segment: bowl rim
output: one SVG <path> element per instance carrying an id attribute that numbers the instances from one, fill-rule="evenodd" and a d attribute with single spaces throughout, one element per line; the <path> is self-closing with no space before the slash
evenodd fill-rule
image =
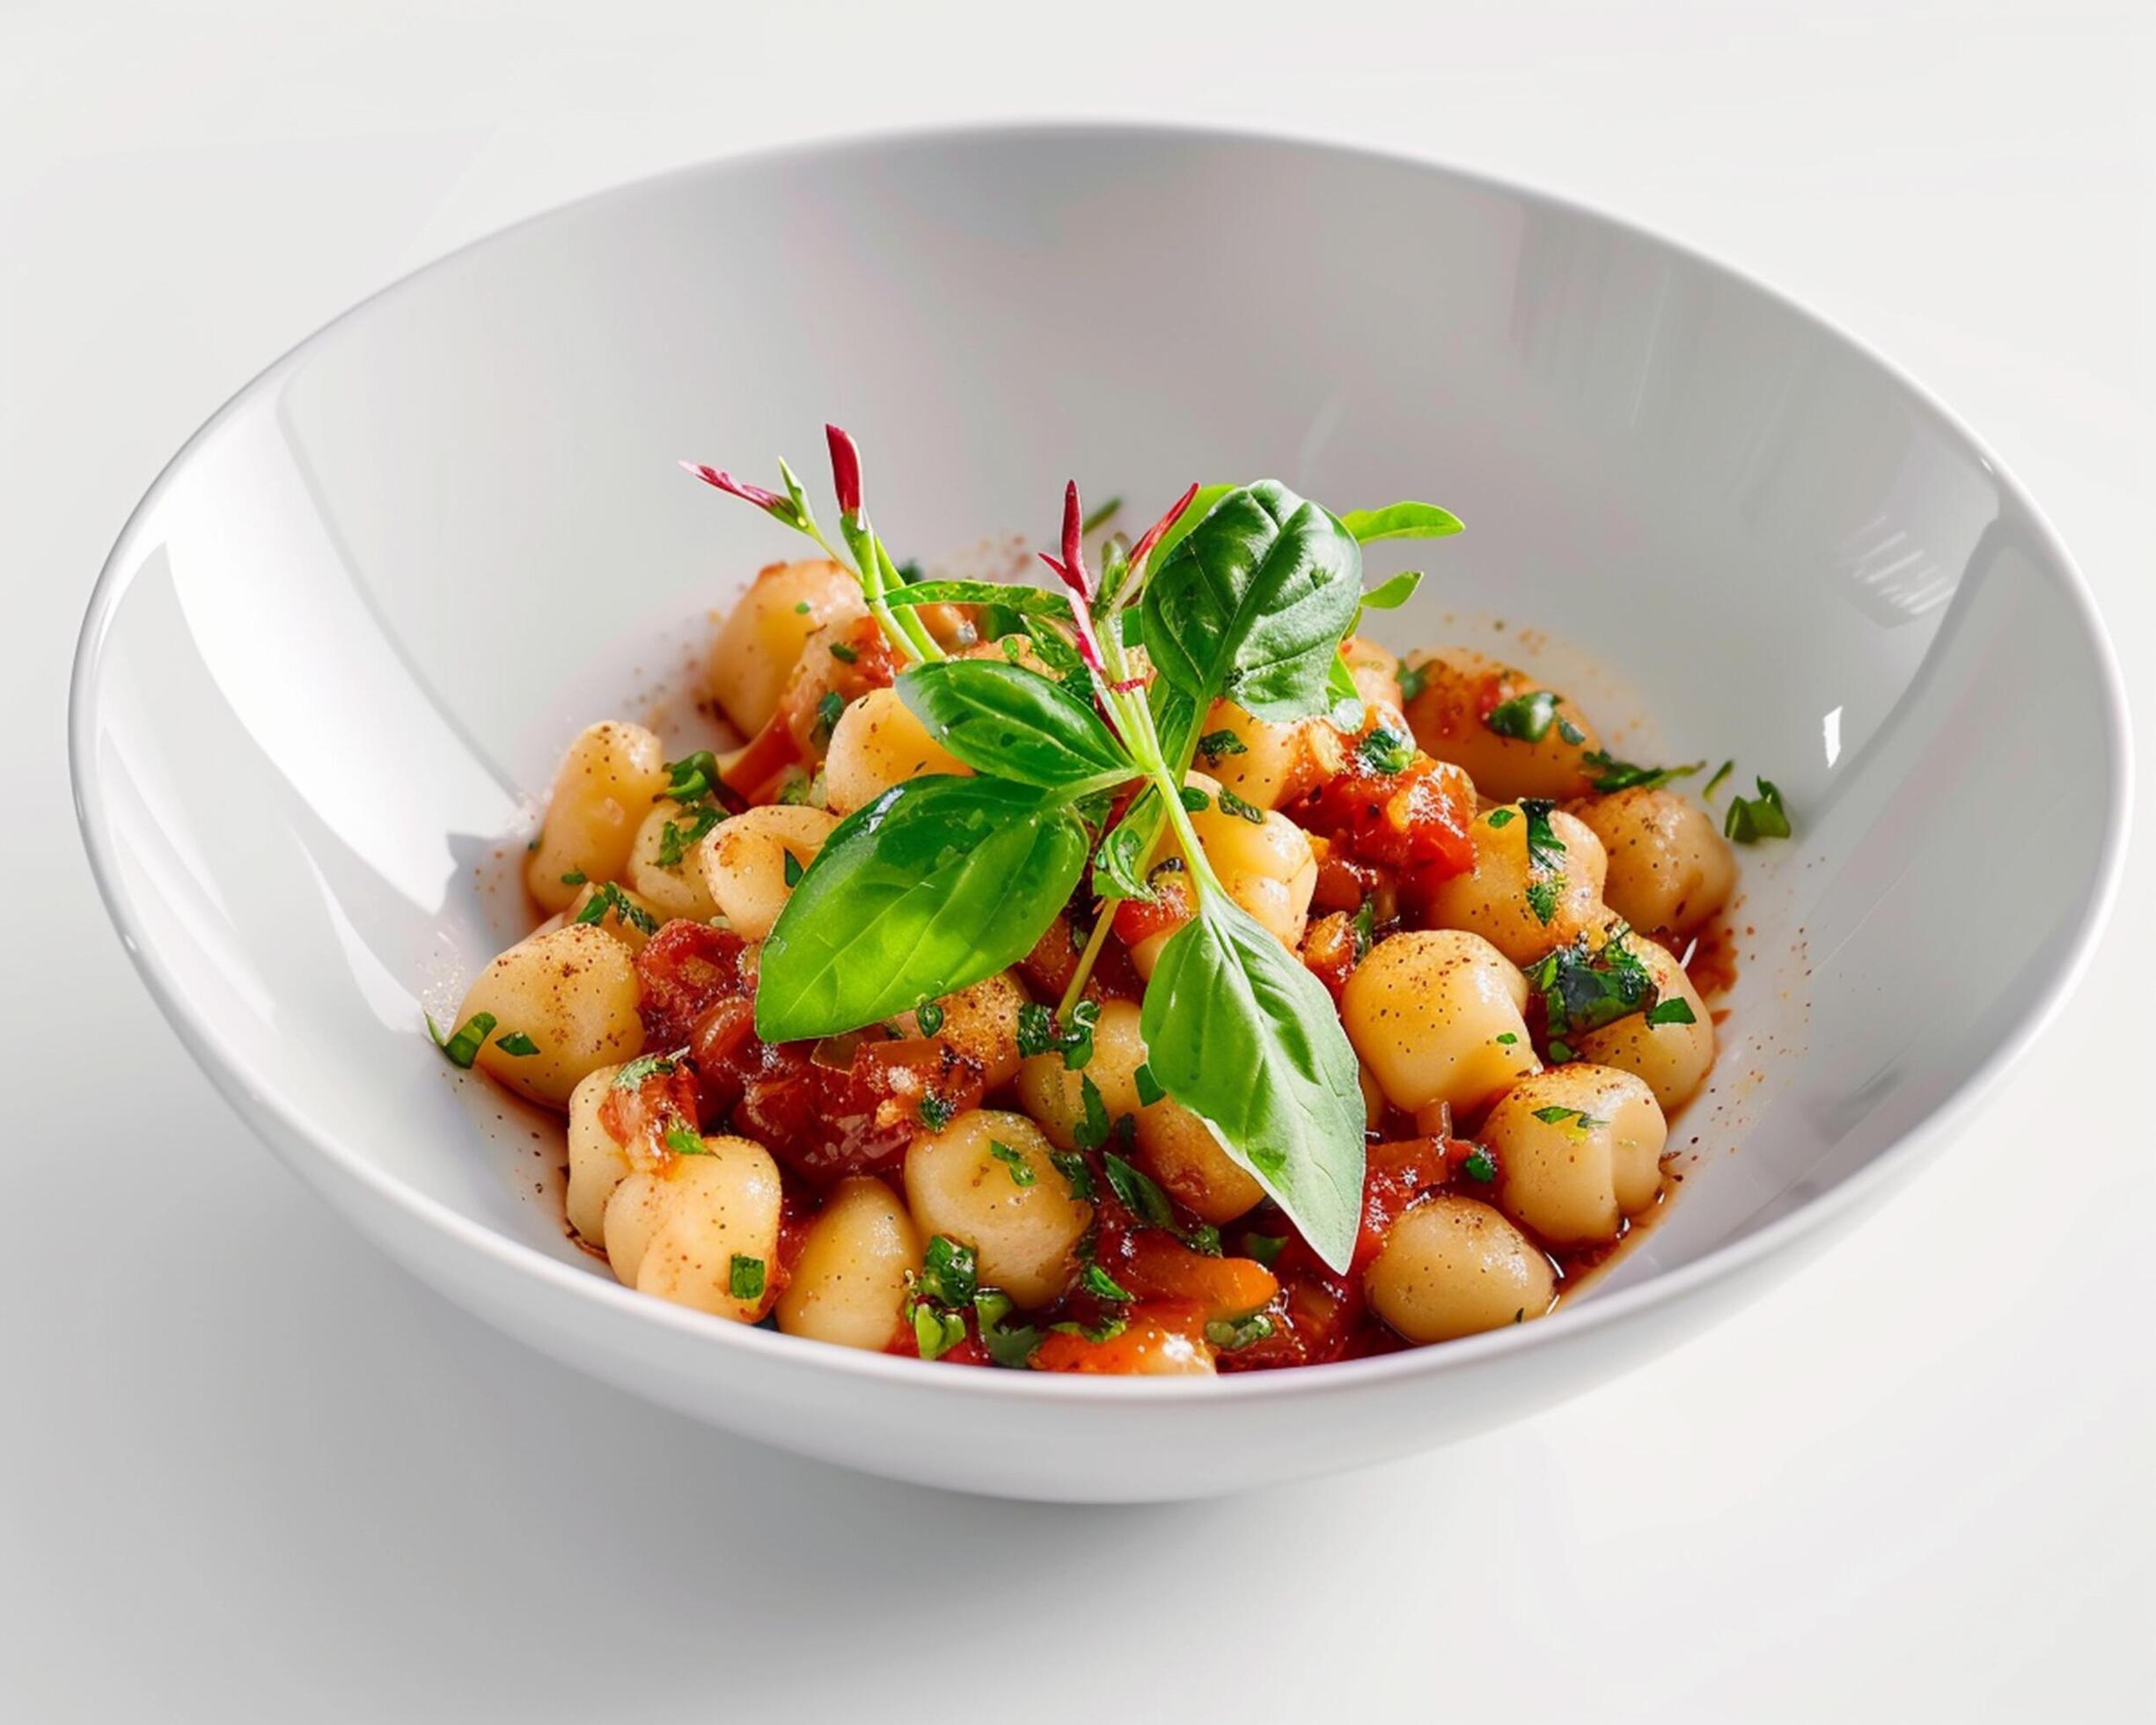
<path id="1" fill-rule="evenodd" d="M 1303 132 L 1156 121 L 985 121 L 850 131 L 701 159 L 593 190 L 496 227 L 391 280 L 305 335 L 242 384 L 170 457 L 125 521 L 92 590 L 74 657 L 69 699 L 68 754 L 77 819 L 99 895 L 134 965 L 178 1038 L 247 1126 L 288 1162 L 300 1142 L 422 1228 L 514 1274 L 533 1274 L 568 1296 L 677 1332 L 690 1343 L 769 1355 L 771 1362 L 901 1386 L 943 1385 L 950 1393 L 1008 1402 L 1250 1402 L 1319 1395 L 1469 1368 L 1487 1358 L 1557 1347 L 1734 1277 L 1845 1217 L 1928 1161 L 2049 1026 L 2086 970 L 2122 885 L 2133 791 L 2132 741 L 2121 666 L 2086 577 L 2045 515 L 1986 443 L 1924 385 L 1831 318 L 1737 267 L 1648 226 L 1529 184 L 1407 150 L 1351 143 Z M 136 914 L 104 840 L 95 738 L 105 639 L 132 582 L 136 531 L 200 444 L 327 335 L 374 305 L 506 237 L 603 201 L 654 192 L 674 182 L 755 172 L 775 164 L 1019 140 L 1267 148 L 1417 170 L 1650 246 L 1759 297 L 1864 358 L 1988 472 L 2005 507 L 2020 511 L 2036 549 L 2053 562 L 2091 651 L 2111 760 L 2095 881 L 2062 958 L 1978 1065 L 1919 1120 L 1850 1174 L 1786 1215 L 1632 1287 L 1558 1309 L 1546 1318 L 1427 1347 L 1287 1370 L 1154 1379 L 1016 1371 L 956 1371 L 913 1358 L 826 1345 L 734 1323 L 649 1296 L 498 1232 L 386 1172 L 326 1127 L 249 1083 L 249 1067 L 187 1002 Z M 264 1130 L 261 1114 L 275 1118 L 282 1135 Z"/>

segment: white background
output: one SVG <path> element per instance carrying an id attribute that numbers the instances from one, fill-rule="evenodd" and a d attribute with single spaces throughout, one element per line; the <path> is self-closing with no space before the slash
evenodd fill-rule
<path id="1" fill-rule="evenodd" d="M 1984 435 L 2049 510 L 2094 584 L 2148 719 L 2156 633 L 2156 9 L 2144 4 L 1399 6 L 1023 5 L 568 6 L 0 4 L 0 830 L 8 848 L 0 1023 L 11 1056 L 0 1281 L 0 1717 L 656 1720 L 892 1714 L 987 1721 L 1178 1717 L 2147 1718 L 2156 1677 L 2156 1371 L 2148 877 L 2138 868 L 2089 981 L 1982 1123 L 1852 1242 L 1706 1340 L 1542 1419 L 1415 1462 L 1236 1501 L 1147 1510 L 1056 1510 L 943 1497 L 796 1464 L 628 1402 L 500 1341 L 374 1257 L 246 1137 L 154 1014 L 95 902 L 68 809 L 62 722 L 73 632 L 106 547 L 167 454 L 253 371 L 356 297 L 453 246 L 568 196 L 709 155 L 843 130 L 979 116 L 1163 116 L 1264 126 L 1427 153 L 1592 201 L 1695 243 L 1793 291 L 1912 369 Z M 1999 782 L 1998 843 L 2037 844 Z"/>

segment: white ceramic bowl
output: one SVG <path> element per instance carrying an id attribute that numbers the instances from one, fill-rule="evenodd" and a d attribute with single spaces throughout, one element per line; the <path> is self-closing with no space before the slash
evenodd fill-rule
<path id="1" fill-rule="evenodd" d="M 175 458 L 126 527 L 94 593 L 73 686 L 72 764 L 91 858 L 121 934 L 174 1026 L 250 1126 L 385 1252 L 506 1332 L 620 1386 L 745 1435 L 866 1470 L 973 1491 L 1079 1501 L 1181 1497 L 1337 1469 L 1444 1442 L 1571 1395 L 1686 1336 L 1809 1257 L 1880 1202 L 2042 1024 L 2086 956 L 2117 878 L 2127 808 L 2127 743 L 2118 679 L 2084 585 L 2037 512 L 1973 437 L 1908 380 L 1787 301 L 1668 243 L 1551 199 L 1419 164 L 1280 141 L 1149 130 L 1018 130 L 871 140 L 715 165 L 579 202 L 460 252 L 356 308 L 246 386 Z M 1148 509 L 1187 481 L 1274 475 L 1340 508 L 1424 495 L 1459 510 L 1470 533 L 1422 552 L 1434 577 L 1390 634 L 1401 645 L 1504 622 L 1549 628 L 1594 657 L 1571 668 L 1596 711 L 1656 715 L 1625 740 L 1777 779 L 1797 817 L 1796 840 L 1747 852 L 1746 950 L 1714 1090 L 1679 1119 L 1688 1181 L 1669 1215 L 1610 1279 L 1549 1320 L 1445 1347 L 1315 1369 L 1196 1382 L 1118 1382 L 921 1366 L 732 1326 L 625 1291 L 565 1240 L 550 1183 L 559 1146 L 428 1049 L 420 1019 L 513 931 L 493 853 L 524 826 L 564 740 L 681 655 L 681 628 L 790 547 L 765 521 L 682 478 L 684 454 L 763 474 L 781 451 L 809 470 L 826 417 L 861 438 L 880 527 L 904 550 L 950 554 L 996 531 L 1049 540 L 1066 477 Z"/>

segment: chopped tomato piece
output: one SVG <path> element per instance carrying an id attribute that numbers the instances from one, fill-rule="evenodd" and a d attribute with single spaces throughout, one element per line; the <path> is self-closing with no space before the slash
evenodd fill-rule
<path id="1" fill-rule="evenodd" d="M 1104 1254 L 1098 1261 L 1111 1276 L 1141 1300 L 1170 1300 L 1195 1307 L 1205 1319 L 1237 1317 L 1268 1306 L 1279 1291 L 1278 1281 L 1262 1265 L 1249 1258 L 1207 1255 L 1195 1251 L 1158 1229 L 1143 1229 L 1120 1233 L 1112 1261 Z"/>
<path id="2" fill-rule="evenodd" d="M 744 972 L 743 958 L 747 943 L 738 936 L 687 918 L 667 921 L 636 956 L 647 1049 L 666 1053 L 689 1045 L 700 1018 L 719 1000 L 748 998 L 753 992 L 753 979 Z"/>
<path id="3" fill-rule="evenodd" d="M 1052 1331 L 1044 1338 L 1030 1363 L 1038 1369 L 1058 1372 L 1106 1375 L 1200 1375 L 1212 1369 L 1211 1348 L 1192 1331 L 1189 1317 L 1170 1311 L 1133 1308 L 1121 1330 L 1097 1341 L 1067 1331 Z"/>

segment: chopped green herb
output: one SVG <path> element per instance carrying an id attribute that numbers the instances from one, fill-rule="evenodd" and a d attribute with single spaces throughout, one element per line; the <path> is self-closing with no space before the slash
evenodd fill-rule
<path id="1" fill-rule="evenodd" d="M 1542 999 L 1548 1031 L 1553 1039 L 1595 1030 L 1654 1005 L 1658 995 L 1653 976 L 1631 944 L 1629 928 L 1618 922 L 1596 950 L 1587 934 L 1546 955 L 1526 971 L 1529 985 Z"/>
<path id="2" fill-rule="evenodd" d="M 1515 1045 L 1519 1039 L 1516 1033 L 1507 1031 L 1499 1034 L 1494 1039 L 1499 1045 L 1508 1046 Z"/>
<path id="3" fill-rule="evenodd" d="M 1223 785 L 1217 792 L 1216 801 L 1221 812 L 1242 818 L 1251 824 L 1263 826 L 1265 817 L 1265 811 L 1243 799 Z"/>
<path id="4" fill-rule="evenodd" d="M 996 1365 L 1008 1369 L 1026 1368 L 1043 1340 L 1043 1332 L 1032 1325 L 1002 1327 L 1015 1304 L 1008 1295 L 997 1289 L 983 1288 L 975 1296 L 974 1307 L 981 1340 Z"/>
<path id="5" fill-rule="evenodd" d="M 919 1104 L 919 1115 L 923 1126 L 930 1132 L 939 1132 L 948 1126 L 957 1112 L 956 1104 L 933 1090 L 923 1094 Z"/>
<path id="6" fill-rule="evenodd" d="M 670 782 L 661 796 L 686 804 L 715 794 L 721 782 L 720 770 L 715 756 L 710 751 L 697 751 L 676 761 L 664 763 Z"/>
<path id="7" fill-rule="evenodd" d="M 587 877 L 582 870 L 572 870 L 560 876 L 561 885 L 581 885 L 586 884 Z"/>
<path id="8" fill-rule="evenodd" d="M 430 1038 L 437 1048 L 446 1048 L 446 1039 L 430 1013 L 422 1012 L 422 1016 Z"/>
<path id="9" fill-rule="evenodd" d="M 1166 1093 L 1151 1071 L 1149 1064 L 1141 1061 L 1134 1070 L 1133 1078 L 1140 1107 L 1150 1106 L 1162 1099 Z"/>
<path id="10" fill-rule="evenodd" d="M 1652 768 L 1617 760 L 1603 750 L 1591 750 L 1581 755 L 1581 765 L 1587 771 L 1590 785 L 1598 793 L 1608 794 L 1635 788 L 1657 788 L 1703 770 L 1705 760 L 1673 767 Z"/>
<path id="11" fill-rule="evenodd" d="M 1245 754 L 1248 751 L 1245 742 L 1232 730 L 1223 729 L 1212 731 L 1200 738 L 1196 745 L 1196 752 L 1213 764 L 1226 756 Z"/>
<path id="12" fill-rule="evenodd" d="M 1576 1059 L 1576 1053 L 1570 1044 L 1559 1039 L 1552 1038 L 1548 1044 L 1551 1061 L 1557 1064 L 1569 1063 Z"/>
<path id="13" fill-rule="evenodd" d="M 575 921 L 578 925 L 599 925 L 611 914 L 622 922 L 634 928 L 648 936 L 656 932 L 659 925 L 656 918 L 634 902 L 616 883 L 605 882 L 598 886 Z"/>
<path id="14" fill-rule="evenodd" d="M 1357 745 L 1357 753 L 1368 770 L 1377 774 L 1390 775 L 1403 772 L 1412 763 L 1416 751 L 1412 739 L 1387 726 L 1380 725 L 1366 735 Z"/>
<path id="15" fill-rule="evenodd" d="M 836 690 L 827 690 L 818 700 L 816 706 L 817 722 L 810 733 L 818 742 L 828 742 L 843 711 L 845 703 Z"/>
<path id="16" fill-rule="evenodd" d="M 955 1311 L 941 1310 L 925 1302 L 915 1303 L 912 1309 L 912 1323 L 918 1351 L 922 1360 L 937 1360 L 965 1340 L 966 1333 L 964 1316 Z"/>
<path id="17" fill-rule="evenodd" d="M 1756 781 L 1760 795 L 1754 799 L 1734 796 L 1725 822 L 1725 835 L 1738 842 L 1751 844 L 1764 838 L 1789 838 L 1793 831 L 1778 788 L 1762 777 Z"/>
<path id="18" fill-rule="evenodd" d="M 1051 1151 L 1051 1162 L 1066 1181 L 1074 1200 L 1089 1200 L 1094 1196 L 1095 1187 L 1090 1169 L 1083 1156 L 1077 1151 Z"/>
<path id="19" fill-rule="evenodd" d="M 700 840 L 724 820 L 724 811 L 716 806 L 707 804 L 697 808 L 687 825 L 669 821 L 662 826 L 656 862 L 663 869 L 678 870 L 685 860 L 688 848 Z"/>
<path id="20" fill-rule="evenodd" d="M 1375 941 L 1375 905 L 1374 897 L 1365 896 L 1351 921 L 1355 958 L 1358 962 L 1368 956 Z"/>
<path id="21" fill-rule="evenodd" d="M 1519 804 L 1526 818 L 1526 843 L 1529 877 L 1525 895 L 1538 921 L 1546 926 L 1554 919 L 1558 897 L 1564 886 L 1563 862 L 1566 847 L 1556 835 L 1550 817 L 1556 804 L 1548 799 L 1522 798 Z"/>
<path id="22" fill-rule="evenodd" d="M 495 1029 L 497 1022 L 494 1015 L 482 1011 L 474 1014 L 442 1045 L 444 1053 L 452 1064 L 467 1070 L 473 1063 L 480 1051 Z"/>
<path id="23" fill-rule="evenodd" d="M 663 1135 L 663 1142 L 669 1150 L 678 1156 L 706 1156 L 713 1153 L 700 1134 L 689 1123 L 678 1119 L 668 1126 Z"/>
<path id="24" fill-rule="evenodd" d="M 1094 1344 L 1104 1343 L 1119 1337 L 1128 1327 L 1127 1319 L 1118 1317 L 1108 1320 L 1096 1326 L 1083 1326 L 1073 1321 L 1059 1322 L 1049 1326 L 1056 1332 L 1079 1336 Z"/>
<path id="25" fill-rule="evenodd" d="M 950 1309 L 971 1303 L 979 1285 L 977 1258 L 972 1247 L 940 1234 L 932 1237 L 924 1251 L 922 1269 L 915 1275 L 914 1288 L 920 1297 Z"/>
<path id="26" fill-rule="evenodd" d="M 730 1257 L 729 1271 L 729 1288 L 733 1297 L 738 1300 L 757 1300 L 762 1296 L 766 1284 L 766 1265 L 761 1259 L 736 1253 Z"/>
<path id="27" fill-rule="evenodd" d="M 1196 787 L 1187 785 L 1181 787 L 1178 793 L 1179 798 L 1184 810 L 1189 812 L 1201 812 L 1207 805 L 1207 799 L 1203 790 Z"/>
<path id="28" fill-rule="evenodd" d="M 1073 1005 L 1067 1028 L 1060 1026 L 1053 1009 L 1038 1002 L 1023 1002 L 1018 1012 L 1017 1039 L 1020 1054 L 1028 1058 L 1052 1052 L 1061 1053 L 1067 1069 L 1081 1070 L 1091 1061 L 1101 1007 L 1098 1001 L 1085 999 Z"/>
<path id="29" fill-rule="evenodd" d="M 1104 1148 L 1111 1136 L 1112 1123 L 1101 1091 L 1090 1075 L 1081 1075 L 1081 1088 L 1083 1118 L 1074 1125 L 1073 1134 L 1082 1149 L 1099 1150 Z"/>
<path id="30" fill-rule="evenodd" d="M 1546 1124 L 1558 1125 L 1570 1119 L 1576 1121 L 1575 1130 L 1582 1133 L 1606 1126 L 1610 1123 L 1577 1108 L 1551 1105 L 1533 1111 L 1536 1119 Z"/>
<path id="31" fill-rule="evenodd" d="M 1478 1147 L 1461 1164 L 1462 1171 L 1470 1178 L 1478 1183 L 1486 1184 L 1493 1181 L 1496 1176 L 1496 1166 L 1493 1159 L 1486 1149 Z"/>
<path id="32" fill-rule="evenodd" d="M 503 1053 L 515 1057 L 529 1057 L 539 1053 L 539 1046 L 527 1034 L 520 1030 L 502 1035 L 495 1039 L 495 1046 Z"/>
<path id="33" fill-rule="evenodd" d="M 828 650 L 832 657 L 841 663 L 851 664 L 857 662 L 859 656 L 855 648 L 843 642 L 834 642 L 828 644 Z"/>
<path id="34" fill-rule="evenodd" d="M 926 1002 L 917 1008 L 915 1015 L 917 1026 L 920 1034 L 926 1037 L 934 1037 L 942 1029 L 946 1018 L 946 1009 L 936 1002 Z"/>
<path id="35" fill-rule="evenodd" d="M 798 885 L 805 871 L 800 860 L 789 850 L 782 850 L 782 871 L 785 885 L 789 889 Z"/>
<path id="36" fill-rule="evenodd" d="M 1080 1276 L 1080 1284 L 1082 1288 L 1102 1299 L 1124 1303 L 1132 1303 L 1137 1297 L 1116 1282 L 1112 1277 L 1096 1263 L 1088 1263 Z"/>
<path id="37" fill-rule="evenodd" d="M 1403 666 L 1397 677 L 1403 702 L 1411 701 L 1419 696 L 1426 686 L 1431 674 L 1430 666 L 1426 664 L 1414 666 Z"/>
<path id="38" fill-rule="evenodd" d="M 1697 1023 L 1696 1016 L 1688 1002 L 1680 996 L 1672 996 L 1661 1002 L 1646 1013 L 1646 1022 L 1652 1026 L 1668 1024 L 1691 1024 Z"/>
<path id="39" fill-rule="evenodd" d="M 1556 718 L 1556 707 L 1559 697 L 1547 689 L 1537 689 L 1500 702 L 1484 715 L 1483 723 L 1489 730 L 1500 737 L 1537 744 L 1546 736 Z"/>
<path id="40" fill-rule="evenodd" d="M 1492 811 L 1487 817 L 1487 823 L 1492 830 L 1501 830 L 1511 824 L 1517 817 L 1517 811 L 1510 808 L 1500 807 Z"/>
<path id="41" fill-rule="evenodd" d="M 1221 1238 L 1219 1228 L 1214 1224 L 1201 1222 L 1193 1225 L 1188 1231 L 1184 1237 L 1192 1249 L 1206 1256 L 1218 1257 L 1222 1255 Z"/>
<path id="42" fill-rule="evenodd" d="M 1020 1189 L 1035 1185 L 1037 1177 L 1031 1164 L 1023 1152 L 1006 1143 L 992 1140 L 989 1146 L 991 1155 L 1007 1168 L 1012 1183 Z"/>
<path id="43" fill-rule="evenodd" d="M 1225 1351 L 1238 1351 L 1271 1337 L 1274 1329 L 1273 1320 L 1262 1310 L 1236 1319 L 1216 1319 L 1206 1322 L 1204 1333 L 1208 1342 Z"/>
<path id="44" fill-rule="evenodd" d="M 1125 1207 L 1143 1222 L 1165 1230 L 1174 1230 L 1175 1222 L 1172 1208 L 1165 1192 L 1152 1179 L 1117 1154 L 1108 1153 L 1103 1160 L 1110 1186 Z"/>
<path id="45" fill-rule="evenodd" d="M 1567 718 L 1559 714 L 1555 723 L 1563 742 L 1576 747 L 1586 741 L 1585 733 Z"/>
<path id="46" fill-rule="evenodd" d="M 1727 760 L 1719 767 L 1701 791 L 1702 799 L 1711 804 L 1720 788 L 1734 770 L 1734 760 Z"/>
<path id="47" fill-rule="evenodd" d="M 797 614 L 805 615 L 810 614 L 811 606 L 806 601 L 796 602 L 794 610 Z"/>

